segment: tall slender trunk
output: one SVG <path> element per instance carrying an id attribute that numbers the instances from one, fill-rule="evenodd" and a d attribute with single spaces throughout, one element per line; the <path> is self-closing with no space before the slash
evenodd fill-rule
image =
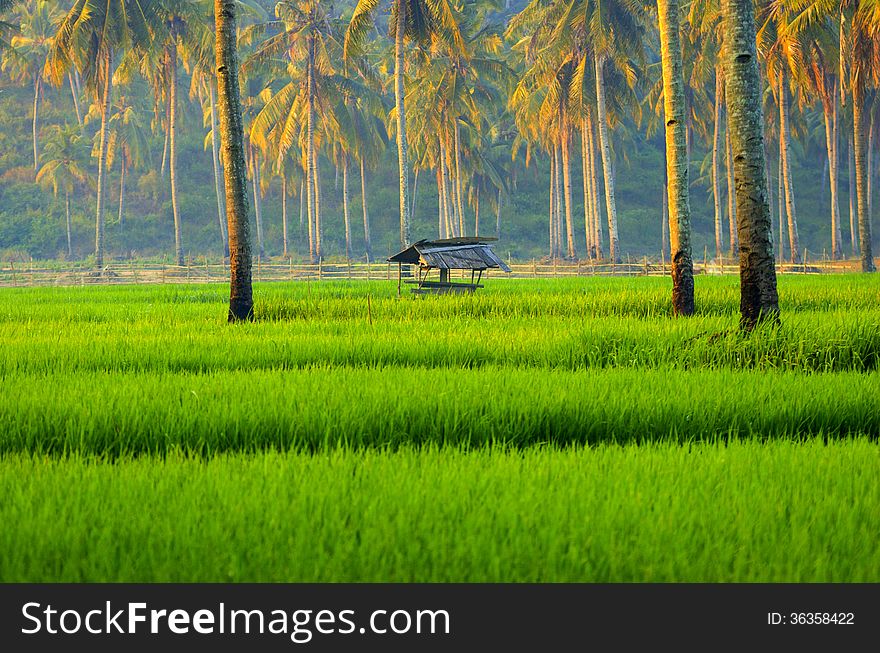
<path id="1" fill-rule="evenodd" d="M 584 203 L 585 239 L 586 253 L 588 257 L 595 258 L 595 245 L 593 237 L 592 218 L 592 204 L 589 167 L 589 155 L 587 149 L 587 125 L 586 118 L 582 118 L 580 131 L 581 135 L 582 179 Z"/>
<path id="2" fill-rule="evenodd" d="M 77 89 L 72 72 L 68 73 L 69 82 L 78 126 L 83 127 L 83 122 Z"/>
<path id="3" fill-rule="evenodd" d="M 287 188 L 287 181 L 286 176 L 282 170 L 281 179 L 281 189 L 282 211 L 282 238 L 283 242 L 282 255 L 285 259 L 289 257 L 288 246 L 288 218 L 287 201 L 288 197 Z"/>
<path id="4" fill-rule="evenodd" d="M 555 164 L 555 223 L 556 245 L 557 257 L 563 258 L 564 245 L 565 232 L 564 221 L 563 180 L 561 149 L 560 143 L 556 143 L 554 148 Z"/>
<path id="5" fill-rule="evenodd" d="M 736 211 L 737 213 L 734 173 L 734 168 L 731 135 L 728 123 L 725 133 L 725 159 L 727 182 L 727 195 L 728 205 L 727 209 L 729 234 L 730 256 L 734 258 L 738 246 L 737 223 Z"/>
<path id="6" fill-rule="evenodd" d="M 779 248 L 776 259 L 780 264 L 784 261 L 785 225 L 784 179 L 784 170 L 783 172 L 784 159 L 782 155 L 782 145 L 780 138 L 778 158 L 778 174 L 777 178 L 778 186 L 778 214 L 779 234 L 778 236 Z"/>
<path id="7" fill-rule="evenodd" d="M 350 261 L 352 252 L 351 241 L 350 208 L 349 177 L 348 173 L 349 167 L 348 155 L 344 153 L 342 167 L 343 199 L 343 207 L 346 250 L 346 259 Z"/>
<path id="8" fill-rule="evenodd" d="M 679 0 L 658 0 L 659 27 L 661 46 L 667 169 L 667 186 L 673 291 L 672 296 L 673 312 L 677 315 L 692 315 L 694 311 L 694 285 L 692 260 L 689 191 L 689 164 L 685 116 L 686 110 L 679 31 L 680 25 Z"/>
<path id="9" fill-rule="evenodd" d="M 603 73 L 605 58 L 597 53 L 595 59 L 598 129 L 604 176 L 604 182 L 608 219 L 610 256 L 613 262 L 619 263 L 621 259 L 620 254 L 617 213 L 614 186 L 614 176 L 612 166 L 607 114 L 605 96 L 605 85 Z"/>
<path id="10" fill-rule="evenodd" d="M 438 165 L 436 171 L 436 176 L 438 196 L 438 238 L 443 239 L 447 237 L 446 228 L 445 211 L 443 193 L 442 165 Z"/>
<path id="11" fill-rule="evenodd" d="M 780 137 L 782 144 L 785 201 L 788 225 L 790 252 L 790 262 L 795 263 L 800 263 L 800 253 L 792 175 L 790 158 L 790 139 L 788 90 L 784 72 L 780 70 L 778 82 L 779 117 Z"/>
<path id="12" fill-rule="evenodd" d="M 867 158 L 867 201 L 868 221 L 871 222 L 873 214 L 873 189 L 874 167 L 874 145 L 875 123 L 874 116 L 872 112 L 870 123 L 868 130 L 866 158 Z"/>
<path id="13" fill-rule="evenodd" d="M 719 172 L 719 158 L 721 126 L 721 111 L 723 91 L 723 78 L 718 66 L 716 67 L 715 74 L 714 130 L 713 135 L 712 168 L 712 186 L 714 205 L 715 243 L 716 257 L 720 259 L 723 255 L 723 236 L 721 194 Z"/>
<path id="14" fill-rule="evenodd" d="M 33 138 L 33 145 L 34 167 L 36 173 L 39 169 L 39 144 L 38 140 L 39 128 L 39 107 L 42 87 L 41 76 L 37 73 L 34 78 L 34 91 L 33 114 L 32 126 Z"/>
<path id="15" fill-rule="evenodd" d="M 299 219 L 301 233 L 304 226 L 305 200 L 305 182 L 306 181 L 302 180 L 300 190 L 300 204 Z"/>
<path id="16" fill-rule="evenodd" d="M 823 110 L 825 125 L 831 207 L 831 259 L 840 259 L 842 256 L 839 195 L 838 141 L 838 94 L 836 84 L 831 89 L 830 110 L 823 105 Z"/>
<path id="17" fill-rule="evenodd" d="M 420 170 L 417 168 L 414 173 L 413 178 L 413 187 L 410 204 L 410 224 L 414 224 L 417 205 L 418 193 Z"/>
<path id="18" fill-rule="evenodd" d="M 170 125 L 171 107 L 170 98 L 166 97 L 165 108 L 164 141 L 163 152 L 160 170 L 160 177 L 164 177 L 167 165 L 169 149 L 170 135 Z M 163 67 L 166 77 L 170 72 L 169 50 L 166 48 L 163 54 Z"/>
<path id="19" fill-rule="evenodd" d="M 307 141 L 306 164 L 306 174 L 308 213 L 308 225 L 310 260 L 312 264 L 317 263 L 318 259 L 315 228 L 316 208 L 315 164 L 315 135 L 314 131 L 315 115 L 314 97 L 315 91 L 314 68 L 315 50 L 314 39 L 311 35 L 308 39 L 307 86 Z"/>
<path id="20" fill-rule="evenodd" d="M 109 135 L 108 125 L 110 100 L 112 91 L 113 58 L 112 51 L 108 48 L 104 56 L 104 87 L 101 102 L 101 123 L 97 191 L 95 261 L 96 267 L 102 268 L 104 259 L 104 240 L 105 204 L 106 200 L 107 154 Z"/>
<path id="21" fill-rule="evenodd" d="M 214 0 L 216 42 L 215 46 L 218 92 L 219 122 L 223 156 L 227 219 L 230 254 L 230 296 L 229 321 L 253 319 L 253 302 L 251 273 L 252 265 L 246 182 L 246 170 L 239 84 L 238 79 L 239 63 L 236 42 L 236 24 L 237 0 Z"/>
<path id="22" fill-rule="evenodd" d="M 219 162 L 219 140 L 217 136 L 216 102 L 214 82 L 212 80 L 210 84 L 212 151 L 212 160 L 215 190 L 218 212 L 218 219 L 223 246 L 224 258 L 229 258 L 229 247 L 226 227 L 224 198 L 221 192 L 222 176 L 223 174 Z"/>
<path id="23" fill-rule="evenodd" d="M 169 125 L 170 139 L 169 143 L 171 196 L 175 235 L 175 255 L 178 266 L 184 266 L 184 256 L 182 240 L 182 229 L 177 187 L 177 166 L 176 121 L 178 109 L 177 47 L 176 40 L 172 39 L 170 46 L 169 91 L 170 120 Z"/>
<path id="24" fill-rule="evenodd" d="M 407 16 L 407 0 L 397 0 L 397 6 L 395 32 L 395 98 L 397 118 L 397 137 L 399 172 L 399 191 L 400 233 L 401 247 L 407 247 L 411 240 L 408 208 L 409 204 L 408 183 L 409 168 L 406 123 L 404 76 L 404 41 Z"/>
<path id="25" fill-rule="evenodd" d="M 120 182 L 119 195 L 118 218 L 118 222 L 120 230 L 120 239 L 126 252 L 126 258 L 130 258 L 127 244 L 127 237 L 125 227 L 124 215 L 125 197 L 125 190 L 126 172 L 128 164 L 124 151 L 123 150 L 120 163 Z"/>
<path id="26" fill-rule="evenodd" d="M 69 191 L 65 191 L 66 226 L 67 244 L 67 259 L 71 261 L 73 257 L 72 252 L 72 238 L 71 219 L 70 196 Z"/>
<path id="27" fill-rule="evenodd" d="M 321 180 L 320 169 L 320 158 L 317 148 L 313 152 L 314 157 L 313 168 L 314 166 L 315 206 L 315 246 L 317 259 L 319 262 L 323 260 L 323 240 L 322 217 L 321 206 L 322 200 L 320 178 Z"/>
<path id="28" fill-rule="evenodd" d="M 570 133 L 567 125 L 562 134 L 561 141 L 561 146 L 563 177 L 565 204 L 565 215 L 566 223 L 568 255 L 570 259 L 577 259 L 577 254 L 572 213 L 572 188 L 570 164 Z"/>
<path id="29" fill-rule="evenodd" d="M 259 161 L 257 152 L 253 145 L 249 144 L 251 154 L 252 176 L 252 181 L 254 196 L 255 217 L 258 248 L 258 257 L 261 261 L 265 255 L 262 218 L 261 183 Z"/>
<path id="30" fill-rule="evenodd" d="M 863 272 L 875 272 L 872 250 L 872 241 L 870 215 L 868 209 L 867 184 L 866 145 L 866 131 L 864 121 L 865 98 L 864 87 L 864 80 L 858 80 L 853 84 L 852 97 L 853 130 L 854 134 L 854 161 L 857 207 L 858 226 L 861 266 Z M 854 71 L 854 76 L 859 73 Z"/>
<path id="31" fill-rule="evenodd" d="M 365 169 L 364 159 L 360 158 L 361 193 L 363 212 L 363 220 L 365 243 L 366 255 L 369 263 L 373 258 L 371 240 L 371 233 L 366 190 Z"/>
<path id="32" fill-rule="evenodd" d="M 475 229 L 474 233 L 475 237 L 479 237 L 480 215 L 480 194 L 478 190 L 475 193 L 474 201 L 475 215 Z"/>
<path id="33" fill-rule="evenodd" d="M 455 177 L 455 193 L 456 209 L 459 219 L 459 230 L 461 236 L 466 236 L 466 223 L 464 195 L 462 183 L 460 143 L 460 126 L 457 119 L 454 122 L 454 155 Z"/>
<path id="34" fill-rule="evenodd" d="M 598 167 L 596 159 L 595 132 L 593 126 L 592 111 L 588 109 L 588 142 L 590 165 L 590 177 L 592 190 L 594 239 L 597 259 L 602 259 L 604 255 L 603 248 L 602 216 L 599 189 Z"/>
<path id="35" fill-rule="evenodd" d="M 661 237 L 662 257 L 665 257 L 671 253 L 669 237 L 669 211 L 668 178 L 664 164 L 664 181 L 662 190 L 661 223 Z"/>
<path id="36" fill-rule="evenodd" d="M 857 256 L 859 251 L 856 226 L 855 209 L 855 184 L 853 158 L 854 149 L 852 136 L 850 136 L 848 143 L 848 182 L 849 186 L 848 190 L 849 204 L 849 218 L 851 241 L 851 251 L 853 256 Z"/>
<path id="37" fill-rule="evenodd" d="M 501 189 L 498 190 L 496 209 L 496 217 L 495 238 L 500 240 L 501 236 L 501 217 L 502 201 L 503 195 Z"/>
<path id="38" fill-rule="evenodd" d="M 555 161 L 555 148 L 550 154 L 550 168 L 549 209 L 549 233 L 550 255 L 551 259 L 557 258 L 558 252 L 557 248 L 556 227 L 556 221 L 555 217 L 556 213 L 555 202 L 556 198 Z"/>
<path id="39" fill-rule="evenodd" d="M 741 326 L 749 330 L 765 319 L 778 320 L 779 312 L 766 177 L 764 162 L 762 99 L 756 47 L 756 35 L 752 3 L 739 0 L 722 0 L 726 94 L 728 114 L 728 130 L 731 135 L 736 183 L 736 206 L 739 247 L 741 301 Z"/>

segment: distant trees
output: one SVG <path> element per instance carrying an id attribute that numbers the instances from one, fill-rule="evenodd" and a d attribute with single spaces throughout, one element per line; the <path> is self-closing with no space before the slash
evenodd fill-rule
<path id="1" fill-rule="evenodd" d="M 71 216 L 71 196 L 77 188 L 88 185 L 92 180 L 88 170 L 88 148 L 85 138 L 77 127 L 72 125 L 55 126 L 51 135 L 45 145 L 42 155 L 43 164 L 36 176 L 36 182 L 52 189 L 55 196 L 63 194 L 65 203 L 67 258 L 73 259 Z"/>
<path id="2" fill-rule="evenodd" d="M 486 233 L 486 211 L 495 211 L 496 232 L 500 232 L 501 206 L 513 207 L 515 179 L 525 169 L 543 188 L 549 258 L 623 260 L 634 225 L 626 166 L 639 131 L 658 128 L 660 112 L 669 134 L 665 171 L 670 191 L 655 201 L 658 218 L 669 195 L 669 218 L 675 286 L 684 289 L 687 210 L 685 203 L 694 155 L 705 158 L 695 184 L 705 184 L 714 213 L 711 225 L 695 212 L 698 236 L 713 231 L 715 255 L 738 250 L 735 158 L 726 72 L 721 53 L 731 35 L 722 26 L 722 0 L 659 1 L 657 15 L 647 5 L 621 0 L 535 0 L 515 15 L 499 0 L 353 0 L 336 4 L 315 0 L 282 0 L 267 21 L 263 2 L 238 1 L 236 35 L 243 60 L 243 132 L 249 192 L 255 194 L 255 255 L 291 254 L 288 199 L 299 197 L 312 262 L 334 253 L 372 258 L 375 239 L 371 218 L 390 199 L 372 174 L 394 159 L 388 140 L 397 140 L 396 227 L 402 245 L 412 240 L 412 223 L 424 230 L 426 206 L 436 207 L 438 236 Z M 104 218 L 109 200 L 108 173 L 118 174 L 120 217 L 125 218 L 126 189 L 134 161 L 124 147 L 114 159 L 112 115 L 122 96 L 144 121 L 152 101 L 152 130 L 143 149 L 164 143 L 162 162 L 139 187 L 156 189 L 153 210 L 167 210 L 174 223 L 174 262 L 185 263 L 185 239 L 193 237 L 181 186 L 188 185 L 180 163 L 182 134 L 190 139 L 190 98 L 199 104 L 210 151 L 219 241 L 227 251 L 225 153 L 221 158 L 216 44 L 209 0 L 77 0 L 60 4 L 42 0 L 22 0 L 6 17 L 15 29 L 0 30 L 4 72 L 33 93 L 33 169 L 43 164 L 39 151 L 45 80 L 72 88 L 70 122 L 101 118 L 96 143 L 95 263 L 104 265 Z M 858 252 L 864 271 L 873 270 L 872 201 L 876 185 L 880 72 L 877 65 L 878 15 L 866 2 L 805 3 L 794 0 L 761 0 L 755 4 L 757 60 L 767 147 L 765 178 L 780 172 L 781 242 L 793 261 L 800 261 L 807 241 L 813 242 L 815 214 L 806 189 L 796 187 L 792 168 L 800 160 L 817 154 L 828 161 L 823 177 L 824 236 L 832 258 Z M 852 168 L 850 248 L 840 204 L 848 189 L 841 182 L 841 147 Z M 273 219 L 280 200 L 280 239 Z M 618 212 L 628 209 L 622 233 Z M 81 109 L 82 90 L 91 100 Z M 178 86 L 189 83 L 189 98 Z"/>

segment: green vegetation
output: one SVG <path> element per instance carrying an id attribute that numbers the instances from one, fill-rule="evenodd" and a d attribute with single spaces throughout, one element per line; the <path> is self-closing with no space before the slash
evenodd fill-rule
<path id="1" fill-rule="evenodd" d="M 230 326 L 223 321 L 227 289 L 216 286 L 155 286 L 7 289 L 0 296 L 0 461 L 0 520 L 0 580 L 237 581 L 878 581 L 878 435 L 880 431 L 880 312 L 869 276 L 780 277 L 783 324 L 744 335 L 738 329 L 738 289 L 735 277 L 698 278 L 697 315 L 687 320 L 670 317 L 667 279 L 488 280 L 486 290 L 471 297 L 396 298 L 396 283 L 384 281 L 256 284 L 257 321 Z"/>
<path id="2" fill-rule="evenodd" d="M 90 458 L 50 460 L 25 455 L 7 456 L 0 467 L 0 520 L 0 578 L 6 581 L 624 581 L 877 581 L 880 560 L 875 538 L 880 526 L 877 444 L 861 438 L 837 443 L 778 441 L 584 448 L 462 451 L 458 449 L 336 450 L 314 456 L 299 454 L 228 455 L 205 460 L 176 457 L 127 459 L 111 464 Z"/>

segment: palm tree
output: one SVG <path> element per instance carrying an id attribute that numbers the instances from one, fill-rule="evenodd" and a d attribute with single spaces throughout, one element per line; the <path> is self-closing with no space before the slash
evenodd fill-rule
<path id="1" fill-rule="evenodd" d="M 63 191 L 65 200 L 67 247 L 67 258 L 72 260 L 71 195 L 79 186 L 89 183 L 91 179 L 87 169 L 87 148 L 86 141 L 78 127 L 70 125 L 56 126 L 46 143 L 42 156 L 43 164 L 36 177 L 36 182 L 44 186 L 51 187 L 56 198 Z"/>
<path id="2" fill-rule="evenodd" d="M 241 103 L 238 77 L 239 65 L 236 38 L 236 25 L 238 6 L 236 0 L 214 0 L 219 121 L 225 173 L 225 184 L 230 257 L 230 306 L 228 316 L 230 322 L 253 319 L 253 310 L 251 245 L 246 184 L 246 165 L 244 151 Z"/>
<path id="3" fill-rule="evenodd" d="M 405 43 L 407 39 L 415 43 L 425 43 L 432 37 L 444 41 L 459 51 L 464 51 L 464 45 L 453 8 L 449 0 L 391 0 L 388 25 L 394 40 L 395 47 L 394 68 L 395 116 L 399 171 L 400 246 L 405 247 L 411 243 L 410 230 L 409 159 L 406 124 L 407 116 L 405 105 Z M 373 24 L 373 17 L 380 4 L 379 0 L 358 0 L 345 36 L 344 51 L 346 59 L 360 54 Z"/>
<path id="4" fill-rule="evenodd" d="M 81 73 L 87 87 L 100 106 L 101 122 L 97 190 L 95 262 L 98 268 L 102 268 L 104 259 L 104 219 L 106 196 L 106 161 L 109 132 L 107 128 L 112 97 L 114 62 L 116 53 L 150 42 L 155 16 L 155 5 L 133 0 L 76 0 L 59 25 L 46 66 L 46 72 L 57 85 L 73 66 Z"/>
<path id="5" fill-rule="evenodd" d="M 46 0 L 37 0 L 31 8 L 24 4 L 20 10 L 20 28 L 11 40 L 10 47 L 3 51 L 2 70 L 10 73 L 14 81 L 31 83 L 34 90 L 32 129 L 34 167 L 35 173 L 39 167 L 39 110 L 43 89 L 43 70 L 54 39 L 54 24 L 58 19 L 60 12 Z"/>
<path id="6" fill-rule="evenodd" d="M 109 134 L 107 143 L 106 166 L 108 173 L 112 168 L 117 158 L 120 164 L 118 222 L 121 228 L 125 226 L 124 218 L 125 196 L 127 174 L 131 168 L 136 168 L 149 159 L 148 128 L 136 106 L 132 95 L 138 96 L 138 88 L 131 88 L 131 94 L 122 94 L 111 104 L 111 111 L 107 126 Z M 86 123 L 99 118 L 99 108 L 93 104 L 85 119 Z M 93 158 L 98 158 L 100 154 L 99 132 L 95 137 L 92 152 Z"/>
<path id="7" fill-rule="evenodd" d="M 213 30 L 203 30 L 210 39 L 204 37 L 200 48 L 193 53 L 191 77 L 190 97 L 198 99 L 203 112 L 203 124 L 209 131 L 205 139 L 205 149 L 210 148 L 212 156 L 212 167 L 217 208 L 218 221 L 222 245 L 225 259 L 230 255 L 226 227 L 226 214 L 223 194 L 221 190 L 223 183 L 223 172 L 220 164 L 219 149 L 220 136 L 218 132 L 216 94 L 217 79 L 214 71 Z"/>
<path id="8" fill-rule="evenodd" d="M 694 286 L 690 239 L 690 216 L 688 160 L 686 140 L 685 104 L 680 37 L 680 16 L 678 0 L 657 0 L 662 61 L 666 141 L 668 205 L 673 287 L 673 311 L 679 315 L 691 315 L 694 311 Z"/>
<path id="9" fill-rule="evenodd" d="M 750 331 L 761 321 L 778 319 L 779 311 L 765 163 L 761 93 L 757 54 L 754 16 L 752 3 L 738 0 L 722 0 L 722 11 L 726 37 L 724 54 L 726 91 L 729 127 L 734 155 L 737 221 L 740 251 L 741 326 Z"/>

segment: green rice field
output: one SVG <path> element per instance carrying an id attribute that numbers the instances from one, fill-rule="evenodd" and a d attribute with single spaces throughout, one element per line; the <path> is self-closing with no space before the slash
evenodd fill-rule
<path id="1" fill-rule="evenodd" d="M 0 581 L 495 581 L 880 582 L 880 299 L 877 278 L 867 275 L 779 277 L 782 322 L 745 335 L 738 330 L 738 278 L 697 277 L 697 315 L 686 320 L 670 316 L 668 278 L 490 279 L 476 296 L 398 297 L 396 281 L 257 284 L 255 323 L 226 325 L 227 288 L 215 285 L 5 288 L 0 298 Z"/>

